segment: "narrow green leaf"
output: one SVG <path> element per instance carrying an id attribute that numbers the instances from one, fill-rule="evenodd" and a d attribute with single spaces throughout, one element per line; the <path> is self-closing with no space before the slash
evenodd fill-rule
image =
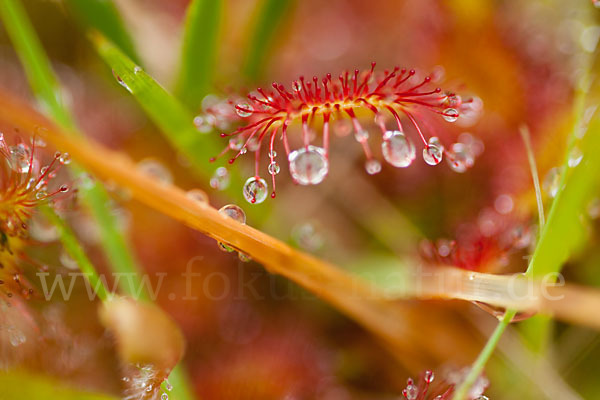
<path id="1" fill-rule="evenodd" d="M 85 30 L 92 28 L 101 32 L 121 49 L 130 58 L 138 62 L 140 59 L 135 49 L 134 43 L 130 35 L 125 26 L 117 8 L 112 0 L 65 0 L 65 4 L 75 19 L 82 27 Z"/>
<path id="2" fill-rule="evenodd" d="M 105 62 L 110 66 L 120 82 L 134 97 L 149 117 L 158 127 L 175 149 L 185 156 L 192 164 L 196 172 L 203 178 L 208 178 L 215 167 L 210 161 L 211 157 L 219 153 L 223 147 L 220 137 L 218 141 L 213 139 L 216 135 L 205 134 L 199 133 L 193 124 L 193 116 L 187 108 L 161 86 L 150 76 L 138 67 L 113 44 L 98 32 L 92 32 L 90 37 L 98 52 Z M 234 168 L 230 173 L 233 184 L 226 189 L 227 193 L 238 199 L 241 199 L 241 190 L 234 183 L 242 181 Z"/>
<path id="3" fill-rule="evenodd" d="M 9 371 L 7 372 L 0 372 L 0 384 L 1 390 L 0 395 L 0 399 L 5 400 L 45 400 L 49 399 L 72 400 L 117 400 L 118 398 L 104 394 L 94 393 L 79 389 L 71 388 L 51 378 L 42 375 L 21 371 Z"/>
<path id="4" fill-rule="evenodd" d="M 177 96 L 192 110 L 198 108 L 202 99 L 211 89 L 212 80 L 218 54 L 218 42 L 222 19 L 223 9 L 223 0 L 193 0 L 188 7 L 187 12 L 179 72 L 176 91 Z"/>
<path id="5" fill-rule="evenodd" d="M 38 101 L 53 120 L 74 135 L 80 135 L 75 126 L 75 121 L 70 112 L 61 100 L 61 92 L 60 85 L 53 71 L 49 60 L 42 47 L 21 3 L 15 0 L 2 0 L 0 4 L 0 13 L 5 26 L 24 68 L 33 91 Z M 92 213 L 101 230 L 102 246 L 114 271 L 137 275 L 140 271 L 124 237 L 118 229 L 116 219 L 110 208 L 110 198 L 100 183 L 92 181 L 88 189 L 81 188 L 80 192 L 85 203 Z M 78 178 L 87 179 L 83 170 L 74 165 L 70 168 Z"/>
<path id="6" fill-rule="evenodd" d="M 283 23 L 284 18 L 292 8 L 295 0 L 264 0 L 259 5 L 249 25 L 248 34 L 249 39 L 248 43 L 245 47 L 245 53 L 243 67 L 243 72 L 246 78 L 250 81 L 256 81 L 260 79 L 263 71 L 266 60 L 274 40 L 279 30 Z"/>

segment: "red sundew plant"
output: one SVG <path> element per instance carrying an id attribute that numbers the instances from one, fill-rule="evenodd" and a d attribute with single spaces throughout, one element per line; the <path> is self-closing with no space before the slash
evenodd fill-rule
<path id="1" fill-rule="evenodd" d="M 19 236 L 23 237 L 27 235 L 27 221 L 31 216 L 34 209 L 60 193 L 66 193 L 70 188 L 66 185 L 62 185 L 57 189 L 48 192 L 48 186 L 51 180 L 55 177 L 60 166 L 71 163 L 67 153 L 62 154 L 57 152 L 49 165 L 40 168 L 38 160 L 35 156 L 35 139 L 30 147 L 24 143 L 19 143 L 13 146 L 7 144 L 2 134 L 0 134 L 0 157 L 4 159 L 0 172 L 2 179 L 0 183 L 0 219 L 1 223 L 0 230 L 3 236 Z M 3 238 L 4 245 L 7 239 Z"/>
<path id="2" fill-rule="evenodd" d="M 482 150 L 480 142 L 469 136 L 446 149 L 437 136 L 426 137 L 419 121 L 428 112 L 440 115 L 448 122 L 455 122 L 462 114 L 473 120 L 481 110 L 482 104 L 478 98 L 463 100 L 460 95 L 433 86 L 433 76 L 429 75 L 418 81 L 415 70 L 396 67 L 392 70 L 377 73 L 373 62 L 370 69 L 362 72 L 356 69 L 353 74 L 344 71 L 335 81 L 329 73 L 321 81 L 315 76 L 311 82 L 302 77 L 292 83 L 291 91 L 281 84 L 274 82 L 270 91 L 259 88 L 248 96 L 249 101 L 235 104 L 235 113 L 247 123 L 231 133 L 221 133 L 221 137 L 230 137 L 228 145 L 217 158 L 232 150 L 237 153 L 228 162 L 232 163 L 241 155 L 251 151 L 255 152 L 255 175 L 247 180 L 244 186 L 244 197 L 251 203 L 261 203 L 267 198 L 268 185 L 260 175 L 261 150 L 267 141 L 269 162 L 268 171 L 272 178 L 273 189 L 270 197 L 275 197 L 275 177 L 280 171 L 280 166 L 276 159 L 275 141 L 278 137 L 282 140 L 293 180 L 300 185 L 313 185 L 321 183 L 329 172 L 330 125 L 333 117 L 339 122 L 349 117 L 355 138 L 362 147 L 366 158 L 365 169 L 371 175 L 381 172 L 381 163 L 375 159 L 369 143 L 370 132 L 361 123 L 358 116 L 361 109 L 372 113 L 375 125 L 381 130 L 383 139 L 381 149 L 384 159 L 394 167 L 405 168 L 412 164 L 416 156 L 415 146 L 405 133 L 403 119 L 413 126 L 424 146 L 422 154 L 425 162 L 430 165 L 439 165 L 444 155 L 453 171 L 463 172 L 470 168 Z M 206 110 L 210 116 L 195 119 L 196 126 L 201 130 L 206 130 L 207 123 L 218 126 L 218 121 L 229 118 L 234 113 L 223 111 L 223 106 Z M 298 120 L 302 125 L 302 148 L 292 150 L 288 138 L 288 127 Z M 312 127 L 318 122 L 322 124 L 322 147 L 312 144 Z M 394 119 L 394 127 L 390 129 L 385 122 L 388 115 Z"/>

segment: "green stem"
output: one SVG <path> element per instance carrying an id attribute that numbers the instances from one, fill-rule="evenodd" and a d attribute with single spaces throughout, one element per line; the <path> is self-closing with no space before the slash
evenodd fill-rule
<path id="1" fill-rule="evenodd" d="M 47 219 L 57 228 L 62 244 L 69 255 L 76 261 L 78 266 L 102 302 L 104 302 L 109 299 L 110 295 L 94 266 L 87 256 L 83 248 L 70 228 L 66 223 L 54 210 L 50 205 L 43 205 L 41 210 Z"/>

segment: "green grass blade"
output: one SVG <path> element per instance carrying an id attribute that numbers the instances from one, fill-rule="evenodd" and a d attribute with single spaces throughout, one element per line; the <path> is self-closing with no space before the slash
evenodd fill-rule
<path id="1" fill-rule="evenodd" d="M 150 76 L 141 69 L 136 69 L 135 63 L 131 60 L 106 38 L 98 32 L 93 32 L 90 37 L 100 55 L 131 93 L 149 117 L 158 127 L 175 149 L 185 156 L 192 164 L 196 172 L 203 178 L 208 178 L 210 174 L 216 167 L 209 161 L 211 157 L 218 154 L 224 146 L 221 138 L 216 135 L 205 134 L 199 133 L 193 124 L 193 116 L 187 108 L 161 86 Z M 232 168 L 230 172 L 232 184 L 226 191 L 235 198 L 241 199 L 241 189 L 234 183 L 242 181 L 236 170 Z"/>
<path id="2" fill-rule="evenodd" d="M 0 384 L 1 390 L 0 399 L 5 400 L 21 400 L 25 399 L 32 400 L 45 400 L 49 399 L 72 400 L 118 400 L 118 398 L 112 396 L 84 391 L 80 389 L 71 388 L 64 385 L 58 381 L 41 375 L 23 371 L 11 371 L 7 372 L 0 372 Z"/>
<path id="3" fill-rule="evenodd" d="M 249 43 L 244 47 L 246 48 L 243 65 L 243 73 L 247 80 L 254 82 L 262 78 L 262 74 L 267 57 L 276 36 L 283 23 L 284 17 L 291 10 L 294 0 L 264 0 L 259 5 L 255 14 L 251 20 L 248 30 Z"/>
<path id="4" fill-rule="evenodd" d="M 223 0 L 193 0 L 188 7 L 185 26 L 179 73 L 176 90 L 176 94 L 191 110 L 198 109 L 202 99 L 211 89 L 218 51 L 218 42 L 220 30 L 222 24 L 223 6 Z"/>
<path id="5" fill-rule="evenodd" d="M 52 207 L 48 206 L 43 206 L 42 211 L 46 217 L 57 229 L 62 243 L 65 249 L 70 256 L 77 264 L 79 268 L 85 275 L 89 282 L 101 301 L 106 301 L 109 295 L 94 266 L 87 256 L 83 248 L 76 237 L 74 233 L 62 218 L 56 213 Z"/>
<path id="6" fill-rule="evenodd" d="M 57 123 L 73 134 L 80 134 L 75 127 L 75 122 L 68 109 L 60 100 L 60 85 L 53 71 L 50 63 L 20 2 L 13 0 L 0 1 L 0 13 L 5 26 L 24 67 L 31 87 L 39 103 L 43 105 L 47 114 Z M 98 182 L 93 181 L 88 188 L 81 188 L 80 193 L 101 229 L 102 245 L 113 271 L 137 275 L 140 271 L 125 239 L 118 228 L 116 218 L 109 209 L 110 199 L 103 187 Z M 75 165 L 71 169 L 77 176 L 82 177 L 84 172 Z"/>
<path id="7" fill-rule="evenodd" d="M 65 0 L 65 4 L 77 22 L 85 29 L 93 28 L 101 32 L 114 43 L 119 46 L 124 53 L 130 58 L 139 63 L 140 59 L 135 49 L 134 43 L 124 24 L 120 14 L 112 0 Z"/>

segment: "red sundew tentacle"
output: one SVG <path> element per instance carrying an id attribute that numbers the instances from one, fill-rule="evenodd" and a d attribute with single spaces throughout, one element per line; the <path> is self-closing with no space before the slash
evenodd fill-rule
<path id="1" fill-rule="evenodd" d="M 231 144 L 229 144 L 216 156 L 214 156 L 209 159 L 210 162 L 213 162 L 222 157 L 230 150 L 232 149 L 231 146 Z"/>
<path id="2" fill-rule="evenodd" d="M 317 76 L 313 76 L 313 80 L 315 89 L 315 96 L 316 98 L 319 103 L 322 102 L 321 95 L 321 89 L 318 82 L 318 78 Z"/>
<path id="3" fill-rule="evenodd" d="M 344 86 L 344 95 L 347 96 L 349 95 L 349 72 L 347 71 L 345 71 L 344 75 L 345 79 Z"/>
<path id="4" fill-rule="evenodd" d="M 308 116 L 307 114 L 303 114 L 302 119 L 302 134 L 303 142 L 305 147 L 308 148 L 308 147 L 310 143 L 310 134 L 308 124 Z"/>
<path id="5" fill-rule="evenodd" d="M 308 103 L 312 101 L 312 97 L 310 93 L 307 89 L 303 76 L 301 76 L 299 77 L 301 84 L 301 85 L 306 97 L 306 102 Z"/>
<path id="6" fill-rule="evenodd" d="M 428 147 L 429 146 L 427 141 L 424 136 L 420 128 L 412 114 L 407 111 L 403 109 L 402 108 L 402 112 L 408 117 L 411 122 L 415 127 L 422 140 L 426 147 Z"/>
<path id="7" fill-rule="evenodd" d="M 324 115 L 323 113 L 323 147 L 325 152 L 325 156 L 328 160 L 329 152 L 329 125 L 330 115 L 329 113 L 325 113 Z"/>
<path id="8" fill-rule="evenodd" d="M 326 78 L 323 78 L 322 81 L 323 86 L 325 93 L 325 100 L 327 101 L 331 101 L 330 95 L 328 87 L 328 82 Z"/>
<path id="9" fill-rule="evenodd" d="M 343 99 L 346 97 L 346 91 L 344 85 L 344 80 L 343 75 L 339 75 L 338 77 L 339 83 L 340 81 L 341 94 L 340 98 Z"/>
<path id="10" fill-rule="evenodd" d="M 273 165 L 275 161 L 274 160 L 274 140 L 278 131 L 279 127 L 276 127 L 271 133 L 269 151 L 270 165 Z M 276 184 L 275 173 L 270 173 L 272 178 L 272 182 L 273 190 L 271 194 L 271 198 L 275 198 L 276 196 Z"/>
<path id="11" fill-rule="evenodd" d="M 405 91 L 407 92 L 411 92 L 414 90 L 416 90 L 427 84 L 431 81 L 431 77 L 430 76 L 426 76 L 423 80 L 422 82 L 407 90 Z"/>
<path id="12" fill-rule="evenodd" d="M 36 182 L 34 186 L 36 186 L 44 179 L 45 179 L 53 167 L 55 163 L 59 158 L 60 157 L 60 153 L 56 153 L 53 160 L 51 162 L 46 168 L 44 172 L 40 176 Z"/>
<path id="13" fill-rule="evenodd" d="M 372 104 L 367 101 L 367 100 L 363 98 L 359 98 L 358 100 L 357 98 L 357 102 L 361 102 L 365 104 L 365 106 L 375 113 L 376 114 L 378 113 L 378 109 Z"/>
<path id="14" fill-rule="evenodd" d="M 357 90 L 358 78 L 359 70 L 357 69 L 354 70 L 353 83 L 353 95 L 356 96 L 357 94 Z"/>
<path id="15" fill-rule="evenodd" d="M 279 95 L 284 101 L 285 102 L 289 101 L 289 100 L 285 91 L 283 89 L 282 91 L 280 87 L 275 81 L 272 85 L 272 87 L 276 90 Z"/>
<path id="16" fill-rule="evenodd" d="M 383 80 L 379 83 L 373 92 L 374 93 L 378 92 L 378 91 L 386 85 L 389 81 L 391 79 L 394 77 L 399 69 L 399 67 L 394 67 L 393 71 L 387 74 Z"/>
<path id="17" fill-rule="evenodd" d="M 302 93 L 301 94 L 302 89 L 300 85 L 297 81 L 294 81 L 293 85 L 293 89 L 296 94 L 296 95 L 300 101 L 301 100 L 303 103 L 307 103 L 308 102 L 308 98 L 303 98 Z"/>
<path id="18" fill-rule="evenodd" d="M 370 79 L 373 75 L 376 64 L 375 62 L 372 62 L 370 71 L 366 74 L 361 85 L 360 85 L 356 94 L 361 95 L 363 90 L 366 92 L 370 91 L 369 90 L 369 85 L 368 83 Z"/>
<path id="19" fill-rule="evenodd" d="M 397 81 L 393 87 L 395 89 L 408 80 L 414 75 L 415 75 L 416 71 L 413 69 L 411 69 L 406 76 L 402 79 Z"/>
<path id="20" fill-rule="evenodd" d="M 401 83 L 401 81 L 406 73 L 407 72 L 406 68 L 402 68 L 397 76 L 395 81 L 393 85 L 392 86 L 394 89 L 398 87 Z"/>
<path id="21" fill-rule="evenodd" d="M 262 126 L 256 127 L 248 137 L 244 143 L 242 147 L 238 152 L 234 157 L 228 160 L 229 164 L 232 164 L 238 157 L 247 152 L 247 147 L 249 140 L 253 138 L 258 131 L 263 127 L 260 127 Z M 267 127 L 269 126 L 267 123 Z"/>
<path id="22" fill-rule="evenodd" d="M 444 114 L 443 112 L 438 109 L 443 107 L 440 106 L 442 105 L 437 105 L 417 100 L 413 99 L 403 99 L 401 100 L 395 100 L 394 103 L 399 105 L 401 106 L 406 103 L 415 104 L 420 105 L 429 110 L 440 114 Z"/>
<path id="23" fill-rule="evenodd" d="M 275 119 L 272 117 L 267 117 L 249 125 L 241 127 L 237 129 L 233 132 L 228 134 L 224 133 L 219 134 L 222 137 L 228 137 L 237 135 L 241 133 L 252 129 L 256 127 L 259 127 L 266 122 Z"/>
<path id="24" fill-rule="evenodd" d="M 337 89 L 332 80 L 332 76 L 331 73 L 327 73 L 326 77 L 328 81 L 331 86 L 331 92 L 333 97 L 333 101 L 335 101 L 339 100 L 338 94 L 337 93 Z"/>
<path id="25" fill-rule="evenodd" d="M 441 92 L 441 88 L 437 88 L 428 92 L 417 92 L 413 93 L 406 91 L 408 92 L 397 92 L 393 94 L 399 97 L 398 98 L 408 97 L 427 96 L 437 94 Z M 443 100 L 441 98 L 437 98 L 434 100 L 441 101 Z"/>
<path id="26" fill-rule="evenodd" d="M 288 120 L 286 119 L 282 126 L 282 139 L 284 146 L 284 148 L 286 152 L 286 155 L 289 159 L 289 155 L 291 151 L 287 137 L 287 132 Z"/>

